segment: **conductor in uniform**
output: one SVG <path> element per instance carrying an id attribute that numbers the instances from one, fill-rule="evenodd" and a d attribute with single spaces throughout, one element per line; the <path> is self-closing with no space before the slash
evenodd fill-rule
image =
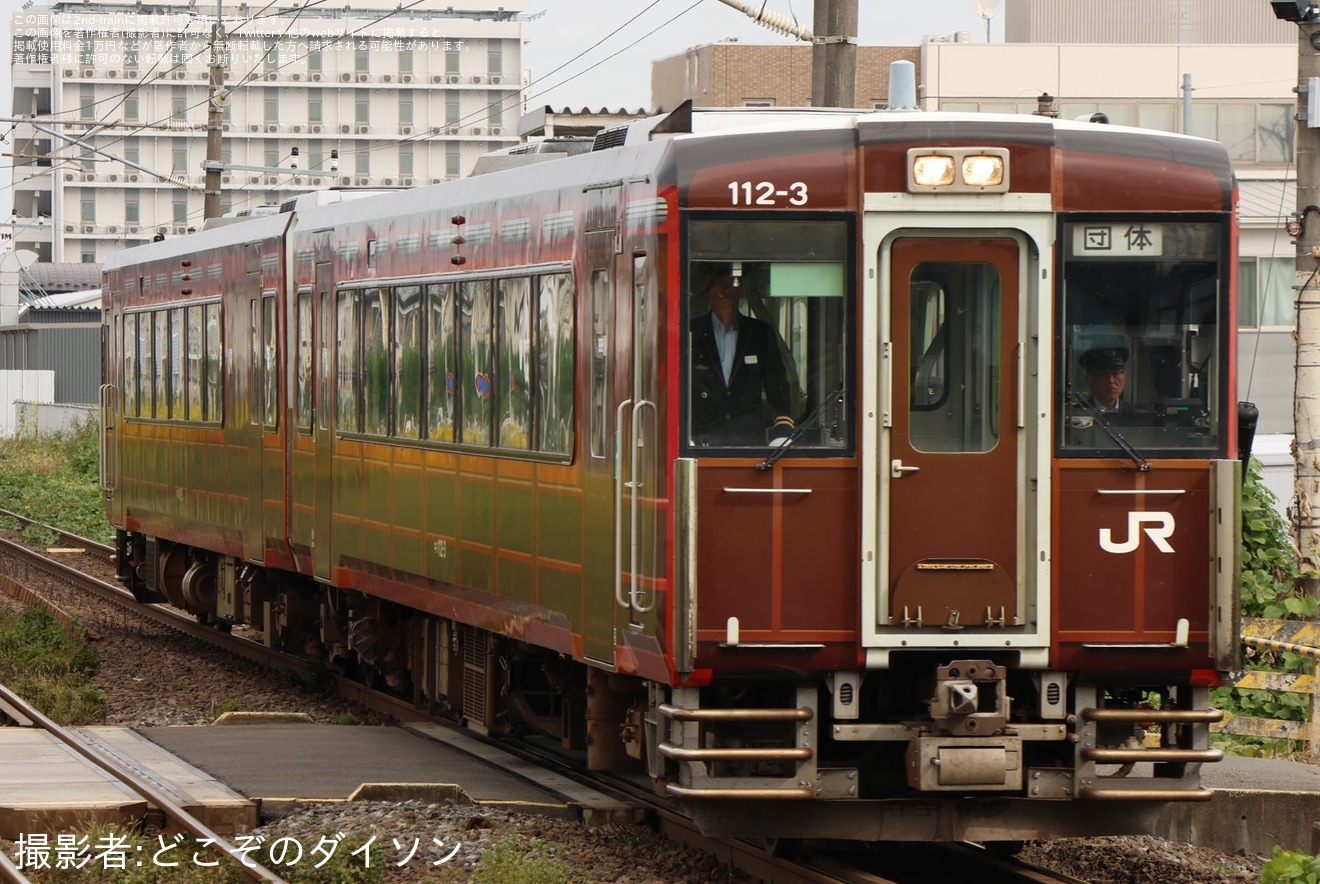
<path id="1" fill-rule="evenodd" d="M 1131 415 L 1134 410 L 1131 404 L 1123 399 L 1126 382 L 1126 375 L 1129 352 L 1125 347 L 1090 348 L 1081 356 L 1081 362 L 1086 374 L 1090 405 L 1108 417 Z"/>
<path id="2" fill-rule="evenodd" d="M 703 290 L 711 309 L 691 320 L 691 440 L 698 445 L 750 445 L 781 444 L 793 432 L 794 424 L 790 406 L 790 385 L 775 330 L 767 323 L 738 311 L 738 303 L 742 290 L 728 266 L 720 265 L 706 278 Z"/>

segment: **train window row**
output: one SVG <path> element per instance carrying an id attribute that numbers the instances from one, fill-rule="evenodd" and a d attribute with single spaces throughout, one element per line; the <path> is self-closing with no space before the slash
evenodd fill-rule
<path id="1" fill-rule="evenodd" d="M 553 272 L 340 289 L 336 294 L 336 423 L 342 432 L 453 443 L 465 446 L 568 455 L 573 447 L 573 279 L 567 268 Z M 309 302 L 305 315 L 300 300 L 296 406 L 299 428 L 309 432 L 312 421 L 310 382 L 312 376 Z"/>
<path id="2" fill-rule="evenodd" d="M 126 313 L 123 318 L 122 338 L 123 414 L 129 417 L 193 421 L 219 424 L 222 419 L 223 385 L 223 365 L 220 302 L 201 303 Z"/>

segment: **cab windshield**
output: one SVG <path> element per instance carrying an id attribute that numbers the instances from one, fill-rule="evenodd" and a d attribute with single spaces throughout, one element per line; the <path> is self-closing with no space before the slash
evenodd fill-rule
<path id="1" fill-rule="evenodd" d="M 1063 294 L 1059 330 L 1060 437 L 1064 455 L 1109 456 L 1130 445 L 1144 456 L 1205 457 L 1221 448 L 1227 376 L 1223 354 L 1225 326 L 1221 324 L 1227 294 L 1223 272 L 1224 229 L 1221 223 L 1144 219 L 1116 221 L 1111 219 L 1064 223 L 1061 237 Z"/>
<path id="2" fill-rule="evenodd" d="M 689 226 L 687 275 L 686 437 L 688 445 L 712 453 L 766 449 L 792 442 L 794 454 L 825 450 L 836 452 L 848 446 L 851 391 L 844 389 L 848 360 L 846 327 L 852 300 L 847 221 L 752 221 L 740 220 L 693 220 Z"/>

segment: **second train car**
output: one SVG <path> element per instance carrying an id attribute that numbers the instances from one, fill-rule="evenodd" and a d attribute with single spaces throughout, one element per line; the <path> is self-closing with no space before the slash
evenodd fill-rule
<path id="1" fill-rule="evenodd" d="M 219 626 L 254 624 L 272 643 L 369 679 L 482 729 L 548 735 L 598 768 L 643 771 L 712 833 L 784 838 L 987 841 L 1149 830 L 1162 803 L 1208 798 L 1198 773 L 1210 761 L 1208 689 L 1234 663 L 1238 480 L 1234 408 L 1235 179 L 1222 145 L 1180 135 L 1027 116 L 689 109 L 603 132 L 587 153 L 503 158 L 501 171 L 386 195 L 311 194 L 274 213 L 119 252 L 105 267 L 104 488 L 123 580 L 143 600 L 165 599 Z"/>

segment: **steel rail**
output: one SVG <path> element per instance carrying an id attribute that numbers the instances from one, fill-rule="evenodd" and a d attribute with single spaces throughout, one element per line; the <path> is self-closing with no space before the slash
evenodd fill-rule
<path id="1" fill-rule="evenodd" d="M 35 727 L 53 736 L 87 761 L 97 766 L 133 792 L 140 795 L 172 821 L 206 844 L 208 848 L 234 861 L 248 880 L 265 882 L 269 884 L 284 884 L 284 880 L 258 863 L 248 861 L 246 855 L 194 816 L 158 786 L 139 777 L 135 773 L 103 755 L 74 733 L 53 721 L 4 685 L 0 685 L 0 701 L 19 710 L 23 716 L 31 720 Z"/>
<path id="2" fill-rule="evenodd" d="M 7 518 L 18 522 L 25 527 L 30 526 L 40 528 L 58 537 L 62 541 L 85 549 L 92 552 L 103 553 L 108 556 L 113 556 L 115 552 L 113 547 L 38 521 L 19 513 L 6 509 L 0 508 L 0 518 Z"/>

